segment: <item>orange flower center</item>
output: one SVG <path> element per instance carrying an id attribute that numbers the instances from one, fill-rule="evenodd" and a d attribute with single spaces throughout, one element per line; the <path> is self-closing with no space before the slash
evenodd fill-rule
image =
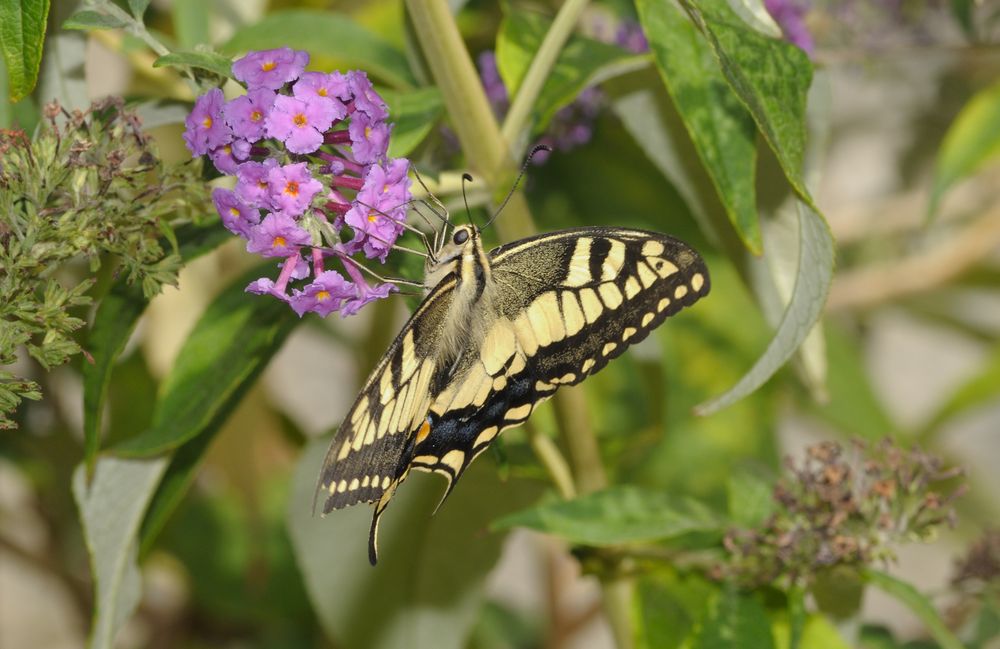
<path id="1" fill-rule="evenodd" d="M 328 92 L 326 88 L 322 87 L 317 90 L 317 95 L 324 97 L 328 97 Z"/>
<path id="2" fill-rule="evenodd" d="M 240 214 L 239 210 L 235 207 L 231 207 L 229 210 L 232 216 L 234 217 L 238 217 L 241 215 Z"/>
<path id="3" fill-rule="evenodd" d="M 370 212 L 368 216 L 369 223 L 370 222 L 374 223 L 378 217 L 378 214 L 374 212 Z"/>
<path id="4" fill-rule="evenodd" d="M 275 61 L 269 61 L 262 63 L 260 67 L 262 71 L 267 72 L 272 70 L 276 68 L 277 64 Z"/>
<path id="5" fill-rule="evenodd" d="M 281 236 L 276 236 L 273 240 L 273 247 L 286 247 L 286 239 Z"/>
<path id="6" fill-rule="evenodd" d="M 257 182 L 258 189 L 265 190 L 269 187 L 267 181 L 262 179 Z"/>
<path id="7" fill-rule="evenodd" d="M 251 112 L 250 117 L 251 121 L 256 122 L 261 120 L 263 116 L 263 114 L 259 111 L 256 110 Z"/>
<path id="8" fill-rule="evenodd" d="M 302 127 L 308 124 L 308 120 L 304 114 L 299 113 L 294 116 L 292 122 L 298 127 Z"/>
<path id="9" fill-rule="evenodd" d="M 206 116 L 203 121 L 202 123 L 205 128 L 211 128 L 213 121 L 211 117 L 212 116 Z"/>
<path id="10" fill-rule="evenodd" d="M 330 299 L 331 296 L 329 292 L 325 290 L 322 290 L 316 293 L 316 300 L 321 302 Z"/>
<path id="11" fill-rule="evenodd" d="M 285 188 L 284 193 L 294 196 L 297 196 L 299 191 L 299 184 L 295 181 L 288 181 Z"/>
<path id="12" fill-rule="evenodd" d="M 365 128 L 365 137 L 368 138 L 371 136 L 371 127 L 367 126 Z"/>

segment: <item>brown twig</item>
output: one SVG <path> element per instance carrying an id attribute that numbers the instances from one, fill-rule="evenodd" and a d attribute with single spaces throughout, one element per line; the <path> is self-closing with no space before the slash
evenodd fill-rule
<path id="1" fill-rule="evenodd" d="M 1000 247 L 1000 206 L 997 206 L 967 226 L 949 240 L 929 251 L 902 259 L 893 263 L 842 272 L 833 283 L 827 302 L 827 310 L 860 309 L 931 290 L 944 284 L 965 272 Z"/>

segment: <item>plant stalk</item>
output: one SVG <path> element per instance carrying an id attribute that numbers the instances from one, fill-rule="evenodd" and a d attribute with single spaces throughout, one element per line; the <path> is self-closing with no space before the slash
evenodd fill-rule
<path id="1" fill-rule="evenodd" d="M 547 32 L 526 73 L 512 101 L 501 130 L 501 134 L 509 145 L 515 158 L 524 155 L 530 136 L 530 118 L 532 109 L 563 47 L 570 36 L 589 0 L 566 0 L 559 10 L 553 23 Z"/>

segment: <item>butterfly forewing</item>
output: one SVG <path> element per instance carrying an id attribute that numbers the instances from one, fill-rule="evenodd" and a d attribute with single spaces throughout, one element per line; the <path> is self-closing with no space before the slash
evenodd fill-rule
<path id="1" fill-rule="evenodd" d="M 435 341 L 447 315 L 454 281 L 446 281 L 436 288 L 412 316 L 372 372 L 334 437 L 323 464 L 317 490 L 317 499 L 322 501 L 324 513 L 360 502 L 376 502 L 405 474 L 410 458 L 406 453 L 413 443 L 411 432 L 423 419 L 430 402 L 430 383 L 435 371 Z"/>

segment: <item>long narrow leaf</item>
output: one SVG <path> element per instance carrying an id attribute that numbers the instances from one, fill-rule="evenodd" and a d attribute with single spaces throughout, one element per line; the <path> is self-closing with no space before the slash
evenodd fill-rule
<path id="1" fill-rule="evenodd" d="M 804 205 L 799 204 L 800 250 L 799 268 L 793 292 L 781 322 L 768 348 L 741 380 L 727 392 L 697 407 L 698 414 L 707 415 L 722 409 L 749 394 L 765 383 L 783 365 L 787 362 L 809 334 L 822 313 L 834 269 L 834 246 L 832 236 L 826 223 L 821 216 Z"/>
<path id="2" fill-rule="evenodd" d="M 755 254 L 762 253 L 762 241 L 756 206 L 756 127 L 752 118 L 737 96 L 729 87 L 712 49 L 688 18 L 672 3 L 653 0 L 642 0 L 637 5 L 645 33 L 649 39 L 658 69 L 697 152 L 717 191 L 731 223 L 746 246 Z"/>
<path id="3" fill-rule="evenodd" d="M 911 585 L 883 572 L 868 568 L 864 573 L 865 578 L 884 592 L 895 598 L 910 609 L 923 623 L 929 632 L 942 649 L 964 649 L 963 645 L 947 627 L 928 598 Z"/>
<path id="4" fill-rule="evenodd" d="M 46 25 L 50 4 L 48 0 L 0 1 L 0 46 L 6 67 L 8 78 L 8 90 L 10 102 L 16 102 L 30 94 L 37 82 L 42 56 Z"/>
<path id="5" fill-rule="evenodd" d="M 170 373 L 162 386 L 151 428 L 119 444 L 114 451 L 121 456 L 151 456 L 171 450 L 204 432 L 219 416 L 235 404 L 299 320 L 286 304 L 269 297 L 247 295 L 243 289 L 250 281 L 272 269 L 269 265 L 254 270 L 230 285 L 207 309 L 184 344 Z"/>
<path id="6" fill-rule="evenodd" d="M 105 457 L 97 462 L 92 480 L 88 481 L 84 465 L 79 466 L 73 477 L 73 493 L 79 509 L 84 536 L 90 556 L 95 592 L 95 601 L 89 645 L 89 649 L 106 649 L 112 646 L 118 631 L 137 606 L 141 596 L 141 578 L 136 560 L 137 553 L 136 536 L 146 508 L 167 464 L 166 458 L 140 460 Z"/>
<path id="7" fill-rule="evenodd" d="M 787 42 L 762 35 L 743 22 L 732 10 L 726 0 L 680 0 L 707 38 L 721 64 L 721 68 L 730 85 L 746 106 L 779 162 L 792 187 L 809 206 L 818 211 L 807 188 L 803 173 L 806 133 L 806 99 L 812 78 L 812 65 L 803 51 Z"/>

